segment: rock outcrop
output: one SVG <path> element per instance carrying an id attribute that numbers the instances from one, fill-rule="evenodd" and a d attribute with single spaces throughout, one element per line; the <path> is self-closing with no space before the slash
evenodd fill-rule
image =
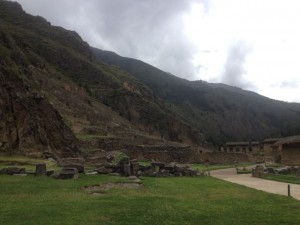
<path id="1" fill-rule="evenodd" d="M 0 62 L 0 82 L 1 80 L 0 90 L 0 152 L 5 152 L 11 154 L 21 153 L 27 155 L 38 157 L 50 157 L 54 158 L 63 157 L 64 155 L 73 156 L 78 153 L 78 149 L 76 145 L 76 139 L 73 133 L 68 126 L 67 127 L 62 118 L 55 108 L 43 96 L 31 91 L 29 87 L 25 84 L 19 76 L 15 75 L 12 71 L 5 69 L 4 64 L 6 63 Z"/>

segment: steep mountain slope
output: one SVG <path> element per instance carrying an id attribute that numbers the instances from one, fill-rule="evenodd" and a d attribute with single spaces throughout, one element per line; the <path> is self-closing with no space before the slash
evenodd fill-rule
<path id="1" fill-rule="evenodd" d="M 162 101 L 154 96 L 151 90 L 131 75 L 115 67 L 97 61 L 89 46 L 76 33 L 59 27 L 55 27 L 42 18 L 29 15 L 24 12 L 19 4 L 0 0 L 0 71 L 1 77 L 0 94 L 0 113 L 1 117 L 0 128 L 0 151 L 21 152 L 28 154 L 36 149 L 35 155 L 42 155 L 48 152 L 57 157 L 73 156 L 91 148 L 105 148 L 112 150 L 109 143 L 118 141 L 119 147 L 113 150 L 120 150 L 129 143 L 138 146 L 174 146 L 179 148 L 186 149 L 188 144 L 198 146 L 203 144 L 204 140 L 201 134 L 183 121 Z M 178 144 L 174 142 L 182 142 L 187 144 Z"/>
<path id="2" fill-rule="evenodd" d="M 2 61 L 0 64 L 0 79 L 1 83 L 0 92 L 0 113 L 1 117 L 0 124 L 0 150 L 10 154 L 17 153 L 21 154 L 25 153 L 29 155 L 40 157 L 45 156 L 57 158 L 66 155 L 75 157 L 78 152 L 78 148 L 76 146 L 76 139 L 72 131 L 66 126 L 57 110 L 42 96 L 31 90 L 18 76 L 12 69 L 8 69 L 6 64 Z"/>
<path id="3" fill-rule="evenodd" d="M 171 75 L 141 61 L 120 56 L 112 52 L 91 48 L 99 61 L 105 62 L 111 65 L 115 65 L 133 75 L 151 89 L 155 95 L 159 97 L 172 106 L 174 111 L 178 113 L 187 123 L 191 124 L 205 135 L 208 141 L 218 145 L 226 141 L 243 140 L 245 141 L 261 139 L 273 136 L 286 136 L 300 133 L 300 104 L 295 104 L 276 101 L 248 91 L 222 84 L 212 84 L 201 81 L 189 81 Z"/>

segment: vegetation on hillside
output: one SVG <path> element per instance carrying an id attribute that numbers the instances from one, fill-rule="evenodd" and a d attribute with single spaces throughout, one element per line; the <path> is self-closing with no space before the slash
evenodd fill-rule
<path id="1" fill-rule="evenodd" d="M 99 60 L 109 64 L 118 66 L 134 76 L 146 85 L 152 90 L 154 95 L 164 100 L 183 120 L 192 125 L 204 134 L 207 140 L 217 145 L 222 144 L 227 141 L 243 141 L 260 140 L 268 137 L 283 136 L 287 136 L 300 133 L 300 105 L 298 104 L 276 101 L 248 91 L 222 84 L 214 84 L 201 81 L 190 81 L 182 79 L 158 69 L 141 61 L 120 56 L 112 52 L 92 48 L 93 52 Z"/>
<path id="2" fill-rule="evenodd" d="M 118 132 L 137 133 L 144 134 L 145 139 L 149 134 L 163 139 L 197 145 L 201 145 L 204 141 L 202 135 L 195 129 L 188 125 L 180 118 L 162 101 L 154 96 L 151 90 L 131 75 L 115 66 L 109 65 L 96 60 L 89 46 L 74 32 L 53 26 L 43 18 L 26 14 L 19 4 L 0 0 L 0 77 L 3 84 L 11 84 L 10 88 L 2 85 L 0 91 L 9 95 L 35 96 L 40 96 L 41 99 L 55 110 L 60 121 L 60 126 L 70 127 L 75 134 L 100 136 L 111 135 L 119 136 Z M 25 143 L 30 136 L 29 132 L 19 136 L 14 133 L 21 134 L 27 129 L 24 125 L 29 123 L 28 119 L 30 112 L 33 108 L 24 101 L 23 103 L 24 119 L 21 123 L 13 117 L 14 112 L 9 112 L 16 125 L 12 126 L 15 132 L 6 132 L 11 124 L 6 115 L 2 121 L 0 129 L 4 135 L 0 138 L 0 142 L 8 143 L 6 149 L 18 149 L 22 146 L 24 151 L 29 146 L 17 144 L 14 148 L 12 142 Z M 68 134 L 66 138 L 66 132 L 61 127 L 59 131 L 54 129 L 50 132 L 39 136 L 35 142 L 43 145 L 45 149 L 62 149 L 62 145 L 53 145 L 51 137 L 58 135 L 62 137 L 61 142 L 72 146 L 71 152 L 77 151 L 75 144 L 76 140 L 74 135 Z M 31 114 L 47 119 L 46 111 L 38 110 L 41 114 L 37 112 Z M 7 107 L 7 99 L 0 99 L 4 109 Z M 43 123 L 45 129 L 52 123 Z M 48 141 L 42 141 L 44 135 Z M 31 146 L 35 145 L 32 141 Z"/>
<path id="3" fill-rule="evenodd" d="M 44 103 L 53 108 L 60 121 L 58 126 L 66 128 L 62 136 L 61 143 L 71 144 L 72 148 L 65 152 L 77 152 L 75 135 L 71 135 L 69 128 L 77 135 L 112 136 L 118 136 L 120 132 L 134 135 L 140 133 L 146 138 L 150 135 L 161 139 L 185 143 L 196 146 L 203 146 L 205 140 L 216 145 L 220 145 L 227 141 L 237 140 L 242 141 L 258 140 L 272 136 L 285 136 L 300 133 L 300 104 L 291 104 L 271 100 L 251 92 L 220 84 L 211 84 L 200 81 L 189 81 L 179 78 L 140 61 L 119 56 L 113 53 L 92 48 L 86 43 L 74 32 L 53 26 L 43 18 L 26 14 L 19 4 L 0 0 L 0 53 L 1 57 L 0 66 L 2 83 L 14 83 L 14 87 L 9 89 L 1 85 L 1 92 L 16 96 L 18 95 L 42 98 Z M 44 146 L 57 149 L 59 145 L 54 146 L 49 144 L 55 135 L 49 133 L 40 132 L 37 136 L 40 142 Z M 5 133 L 4 141 L 13 143 L 10 139 L 19 139 L 11 134 Z M 14 126 L 17 133 L 25 130 L 22 123 L 14 122 L 19 126 Z M 3 120 L 0 130 L 5 130 L 9 121 Z M 18 79 L 18 85 L 13 81 Z M 47 142 L 42 138 L 47 136 Z M 49 123 L 44 123 L 43 128 Z"/>

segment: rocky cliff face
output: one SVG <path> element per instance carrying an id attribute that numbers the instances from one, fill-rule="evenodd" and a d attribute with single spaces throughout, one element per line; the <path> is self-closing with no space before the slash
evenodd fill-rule
<path id="1" fill-rule="evenodd" d="M 64 155 L 73 156 L 77 155 L 78 149 L 76 146 L 76 139 L 71 130 L 67 127 L 59 113 L 57 111 L 44 97 L 35 92 L 32 92 L 29 87 L 17 76 L 13 73 L 5 68 L 5 62 L 1 62 L 0 69 L 0 82 L 1 80 L 0 90 L 0 152 L 5 152 L 10 154 L 14 154 L 18 153 L 38 157 L 53 157 L 55 158 L 64 157 Z"/>

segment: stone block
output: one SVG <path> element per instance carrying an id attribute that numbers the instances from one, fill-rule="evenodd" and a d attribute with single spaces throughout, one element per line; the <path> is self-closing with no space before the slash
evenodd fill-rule
<path id="1" fill-rule="evenodd" d="M 78 172 L 77 168 L 63 168 L 63 169 L 59 174 L 58 178 L 61 179 L 78 179 Z"/>
<path id="2" fill-rule="evenodd" d="M 78 173 L 84 173 L 85 170 L 84 165 L 80 164 L 68 164 L 64 165 L 64 168 L 76 168 L 78 171 Z"/>
<path id="3" fill-rule="evenodd" d="M 107 167 L 104 166 L 100 167 L 99 167 L 94 170 L 99 174 L 107 174 L 115 172 L 113 171 L 115 170 L 111 167 Z"/>
<path id="4" fill-rule="evenodd" d="M 6 174 L 10 175 L 17 174 L 25 174 L 26 172 L 25 168 L 13 167 L 9 167 L 7 168 L 3 168 L 1 171 L 2 174 Z"/>
<path id="5" fill-rule="evenodd" d="M 177 177 L 182 176 L 182 173 L 180 172 L 175 172 L 174 175 L 175 176 Z"/>
<path id="6" fill-rule="evenodd" d="M 131 163 L 131 173 L 134 175 L 138 175 L 139 168 L 139 164 L 136 160 L 136 162 Z"/>
<path id="7" fill-rule="evenodd" d="M 35 176 L 46 176 L 47 174 L 46 164 L 44 163 L 39 163 L 37 164 L 36 165 Z"/>
<path id="8" fill-rule="evenodd" d="M 46 174 L 47 176 L 51 176 L 56 172 L 54 170 L 50 170 L 49 171 L 48 170 Z"/>
<path id="9" fill-rule="evenodd" d="M 123 169 L 124 167 L 124 175 L 126 176 L 130 176 L 130 164 L 124 164 Z"/>

